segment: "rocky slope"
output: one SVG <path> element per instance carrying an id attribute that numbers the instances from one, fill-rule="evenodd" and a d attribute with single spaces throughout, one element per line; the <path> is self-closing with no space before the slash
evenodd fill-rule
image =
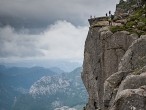
<path id="1" fill-rule="evenodd" d="M 87 90 L 89 95 L 89 99 L 87 104 L 84 109 L 87 110 L 96 110 L 94 109 L 103 110 L 146 110 L 146 35 L 141 35 L 136 32 L 132 31 L 133 32 L 123 30 L 121 31 L 112 31 L 111 27 L 107 26 L 103 26 L 95 24 L 95 25 L 90 22 L 93 20 L 89 20 L 91 26 L 90 26 L 87 38 L 85 44 L 84 59 L 82 77 L 83 82 Z M 138 10 L 145 9 L 145 5 L 142 7 L 138 8 Z M 133 11 L 131 15 L 136 12 Z M 129 19 L 129 15 L 128 17 L 125 19 Z M 121 27 L 125 25 L 124 23 Z M 136 21 L 139 22 L 141 21 Z"/>
<path id="2" fill-rule="evenodd" d="M 71 72 L 66 72 L 60 73 L 63 71 L 59 69 L 58 68 L 54 67 L 50 69 L 49 68 L 37 67 L 28 68 L 24 67 L 8 67 L 1 65 L 0 66 L 0 110 L 81 110 L 87 101 L 87 93 L 81 79 L 81 75 L 82 68 L 79 67 L 74 70 Z"/>
<path id="3" fill-rule="evenodd" d="M 81 80 L 80 74 L 82 69 L 81 67 L 77 68 L 73 71 L 68 73 L 61 73 L 54 75 L 47 75 L 43 76 L 33 83 L 30 87 L 28 93 L 16 97 L 16 100 L 14 105 L 13 106 L 12 110 L 80 110 L 80 108 L 84 108 L 83 107 L 87 101 L 87 94 L 84 86 Z"/>

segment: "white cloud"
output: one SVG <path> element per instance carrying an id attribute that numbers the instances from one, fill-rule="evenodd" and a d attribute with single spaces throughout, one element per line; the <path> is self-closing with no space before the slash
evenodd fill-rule
<path id="1" fill-rule="evenodd" d="M 5 58 L 7 59 L 11 58 L 15 59 L 19 58 L 23 59 L 27 58 L 34 59 L 32 58 L 49 59 L 63 59 L 80 60 L 84 57 L 83 56 L 84 45 L 88 30 L 88 27 L 76 27 L 70 23 L 65 21 L 58 21 L 53 25 L 49 26 L 44 32 L 37 35 L 34 34 L 34 35 L 26 33 L 17 33 L 12 27 L 8 26 L 4 27 L 5 28 L 0 28 L 0 57 L 1 59 Z"/>
<path id="2" fill-rule="evenodd" d="M 3 28 L 0 28 L 0 48 L 1 46 L 0 51 L 0 57 L 25 57 L 42 55 L 42 53 L 38 50 L 40 49 L 36 48 L 37 40 L 35 36 L 35 35 L 20 34 L 19 32 L 19 34 L 15 32 L 13 28 L 9 26 L 7 26 Z"/>

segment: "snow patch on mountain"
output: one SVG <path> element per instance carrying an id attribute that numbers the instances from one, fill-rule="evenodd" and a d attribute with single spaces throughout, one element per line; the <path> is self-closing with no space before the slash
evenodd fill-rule
<path id="1" fill-rule="evenodd" d="M 29 94 L 33 95 L 34 96 L 39 95 L 54 94 L 61 89 L 61 90 L 65 90 L 69 85 L 70 87 L 70 85 L 69 81 L 60 76 L 43 76 L 42 78 L 37 81 L 30 87 Z"/>

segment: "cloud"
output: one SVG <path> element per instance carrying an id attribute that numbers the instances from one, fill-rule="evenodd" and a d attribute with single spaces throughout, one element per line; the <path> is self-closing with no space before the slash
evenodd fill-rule
<path id="1" fill-rule="evenodd" d="M 87 35 L 88 27 L 77 27 L 70 23 L 66 21 L 57 21 L 55 24 L 51 25 L 43 32 L 39 34 L 29 34 L 28 31 L 16 32 L 13 27 L 7 26 L 3 28 L 0 28 L 0 59 L 28 59 L 26 58 L 32 59 L 36 58 L 41 59 L 62 59 L 81 60 L 83 57 L 84 43 Z"/>
<path id="2" fill-rule="evenodd" d="M 87 25 L 87 19 L 88 19 L 90 15 L 100 16 L 104 16 L 106 12 L 108 12 L 110 9 L 113 13 L 115 11 L 115 7 L 119 0 L 74 0 L 0 0 L 0 10 L 1 26 L 4 22 L 4 24 L 20 25 L 22 26 L 24 25 L 28 27 L 35 26 L 39 26 L 49 25 L 53 23 L 58 20 L 66 20 L 76 25 Z"/>
<path id="3" fill-rule="evenodd" d="M 35 61 L 40 64 L 40 59 L 43 65 L 46 60 L 47 64 L 51 60 L 66 59 L 70 59 L 70 61 L 75 61 L 82 60 L 83 58 L 84 45 L 87 34 L 88 28 L 88 19 L 90 15 L 94 16 L 103 16 L 110 10 L 114 12 L 116 4 L 120 1 L 118 0 L 64 0 L 0 0 L 0 63 L 20 61 L 28 62 L 28 64 Z M 23 63 L 24 65 L 27 63 Z"/>
<path id="4" fill-rule="evenodd" d="M 7 26 L 3 28 L 0 28 L 0 48 L 1 46 L 0 51 L 0 57 L 27 57 L 32 56 L 41 55 L 43 54 L 39 51 L 40 50 L 36 48 L 37 41 L 33 35 L 22 34 L 15 32 L 13 28 L 9 26 Z"/>

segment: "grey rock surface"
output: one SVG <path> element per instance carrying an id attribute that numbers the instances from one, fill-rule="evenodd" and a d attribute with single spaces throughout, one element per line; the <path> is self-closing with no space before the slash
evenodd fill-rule
<path id="1" fill-rule="evenodd" d="M 99 36 L 100 37 L 98 33 L 98 30 L 101 28 L 96 27 L 98 28 L 90 28 L 85 44 L 84 59 L 83 68 L 82 79 L 89 95 L 88 105 L 87 103 L 86 108 L 86 110 L 90 110 L 93 109 L 93 110 L 95 109 L 94 105 L 95 101 L 97 105 L 99 103 L 98 98 L 99 100 L 98 93 L 99 85 L 98 81 L 99 81 L 98 79 L 101 71 L 100 62 L 101 56 L 100 52 L 101 54 L 101 46 L 100 46 L 101 44 L 99 38 L 100 40 Z"/>
<path id="2" fill-rule="evenodd" d="M 143 86 L 137 89 L 128 89 L 121 91 L 114 103 L 114 105 L 109 109 L 112 110 L 146 110 L 146 86 Z"/>
<path id="3" fill-rule="evenodd" d="M 126 76 L 132 72 L 133 71 L 125 72 L 120 71 L 118 72 L 117 72 L 113 74 L 108 78 L 106 80 L 104 83 L 104 104 L 105 108 L 110 108 L 108 107 L 112 106 L 113 103 L 117 93 L 119 87 L 123 79 L 125 79 Z"/>
<path id="4" fill-rule="evenodd" d="M 134 71 L 139 70 L 144 66 L 145 66 L 146 62 L 146 37 L 142 37 L 134 41 L 125 54 L 121 60 L 120 64 L 119 65 L 119 69 L 117 70 L 121 71 L 125 71 L 134 70 Z"/>
<path id="5" fill-rule="evenodd" d="M 118 90 L 117 97 L 118 95 L 121 91 L 122 91 L 126 89 L 136 89 L 142 86 L 146 85 L 146 73 L 143 73 L 139 75 L 130 75 L 125 78 L 120 85 Z"/>
<path id="6" fill-rule="evenodd" d="M 101 28 L 99 27 L 93 27 L 95 28 L 90 28 L 85 44 L 84 58 L 83 69 L 82 78 L 89 95 L 89 98 L 88 103 L 86 107 L 86 110 L 89 110 L 97 108 L 97 107 L 103 109 L 104 107 L 104 81 L 110 76 L 114 73 L 118 71 L 118 65 L 121 60 L 121 59 L 127 50 L 130 45 L 131 45 L 133 41 L 137 39 L 139 37 L 136 35 L 130 34 L 129 32 L 125 31 L 118 32 L 113 34 L 111 31 L 109 31 L 108 27 Z"/>
<path id="7" fill-rule="evenodd" d="M 91 19 L 94 26 L 91 26 L 91 22 L 89 20 L 90 26 L 87 38 L 85 44 L 84 57 L 82 77 L 83 82 L 86 88 L 89 95 L 89 99 L 86 105 L 84 110 L 146 110 L 146 53 L 146 35 L 139 36 L 133 33 L 125 31 L 118 31 L 114 33 L 110 32 L 109 26 L 101 26 L 94 24 L 95 20 Z M 117 4 L 115 14 L 115 18 L 120 21 L 125 20 L 124 24 L 134 15 L 128 15 L 128 14 L 133 12 L 137 7 L 128 7 L 124 9 L 122 4 Z M 133 28 L 139 27 L 139 29 L 145 25 L 142 21 L 137 21 L 138 25 L 134 25 Z M 127 4 L 128 3 L 133 2 L 133 0 L 128 0 Z M 137 33 L 141 32 L 141 30 L 136 30 Z M 125 18 L 127 15 L 129 16 L 129 19 Z M 137 4 L 132 4 L 135 5 Z"/>

